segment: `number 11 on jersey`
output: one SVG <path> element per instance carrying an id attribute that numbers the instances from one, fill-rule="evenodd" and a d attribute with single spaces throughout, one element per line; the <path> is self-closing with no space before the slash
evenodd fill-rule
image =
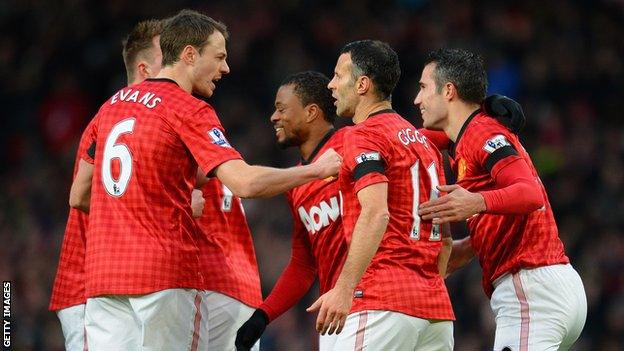
<path id="1" fill-rule="evenodd" d="M 420 202 L 419 166 L 420 166 L 419 160 L 411 167 L 410 167 L 413 193 L 413 205 L 412 209 L 413 223 L 410 233 L 410 237 L 414 240 L 420 240 L 421 228 L 421 220 L 418 214 L 418 209 Z M 426 169 L 429 176 L 431 185 L 429 200 L 438 198 L 439 194 L 437 187 L 439 185 L 439 181 L 435 162 L 432 162 Z M 431 241 L 437 241 L 441 240 L 440 225 L 433 225 L 429 239 Z"/>

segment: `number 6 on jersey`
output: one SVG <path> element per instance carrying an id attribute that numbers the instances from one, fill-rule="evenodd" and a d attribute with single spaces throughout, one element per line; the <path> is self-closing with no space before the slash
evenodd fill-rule
<path id="1" fill-rule="evenodd" d="M 102 174 L 102 181 L 108 194 L 115 197 L 119 197 L 123 195 L 127 187 L 131 177 L 132 171 L 132 156 L 127 146 L 121 143 L 116 144 L 117 139 L 123 134 L 132 133 L 135 122 L 135 118 L 129 118 L 115 124 L 111 130 L 106 140 L 103 153 Z M 119 159 L 120 172 L 117 181 L 113 177 L 111 167 L 113 159 Z"/>

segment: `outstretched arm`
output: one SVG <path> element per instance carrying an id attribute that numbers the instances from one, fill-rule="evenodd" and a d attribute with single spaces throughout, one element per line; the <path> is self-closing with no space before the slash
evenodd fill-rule
<path id="1" fill-rule="evenodd" d="M 219 179 L 224 184 L 237 196 L 244 198 L 271 197 L 313 180 L 320 179 L 324 179 L 338 174 L 341 162 L 341 158 L 333 149 L 329 149 L 312 164 L 282 169 L 260 166 L 251 166 L 244 161 L 239 159 L 231 160 L 227 161 L 216 167 L 214 173 Z"/>
<path id="2" fill-rule="evenodd" d="M 448 194 L 426 202 L 419 206 L 419 215 L 425 220 L 432 220 L 434 224 L 439 224 L 464 220 L 475 214 L 483 212 L 494 214 L 527 214 L 536 210 L 543 206 L 543 199 L 537 179 L 531 172 L 525 160 L 519 157 L 500 169 L 495 178 L 497 189 L 479 192 L 471 192 L 458 185 L 437 186 L 439 190 Z"/>

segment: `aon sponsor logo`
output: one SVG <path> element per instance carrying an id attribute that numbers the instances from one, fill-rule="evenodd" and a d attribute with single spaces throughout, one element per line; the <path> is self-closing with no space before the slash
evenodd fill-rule
<path id="1" fill-rule="evenodd" d="M 342 212 L 341 202 L 341 193 L 339 196 L 335 196 L 329 199 L 329 203 L 325 200 L 321 201 L 318 205 L 313 206 L 307 211 L 302 205 L 297 209 L 302 222 L 310 234 L 315 234 L 322 228 L 327 226 L 332 222 L 336 221 Z"/>

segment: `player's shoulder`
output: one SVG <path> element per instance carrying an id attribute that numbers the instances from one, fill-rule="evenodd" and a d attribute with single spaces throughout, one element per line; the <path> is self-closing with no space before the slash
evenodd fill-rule
<path id="1" fill-rule="evenodd" d="M 506 135 L 511 132 L 495 118 L 482 111 L 481 111 L 472 118 L 469 122 L 465 132 L 465 136 L 479 136 L 488 135 L 494 133 L 502 133 Z"/>
<path id="2" fill-rule="evenodd" d="M 331 146 L 330 147 L 342 146 L 346 135 L 349 130 L 353 126 L 345 126 L 335 131 L 330 138 L 327 144 Z"/>
<path id="3" fill-rule="evenodd" d="M 460 136 L 458 143 L 464 151 L 470 153 L 479 150 L 490 154 L 497 150 L 506 146 L 513 145 L 517 140 L 516 136 L 494 118 L 481 111 L 469 121 L 463 132 Z"/>

